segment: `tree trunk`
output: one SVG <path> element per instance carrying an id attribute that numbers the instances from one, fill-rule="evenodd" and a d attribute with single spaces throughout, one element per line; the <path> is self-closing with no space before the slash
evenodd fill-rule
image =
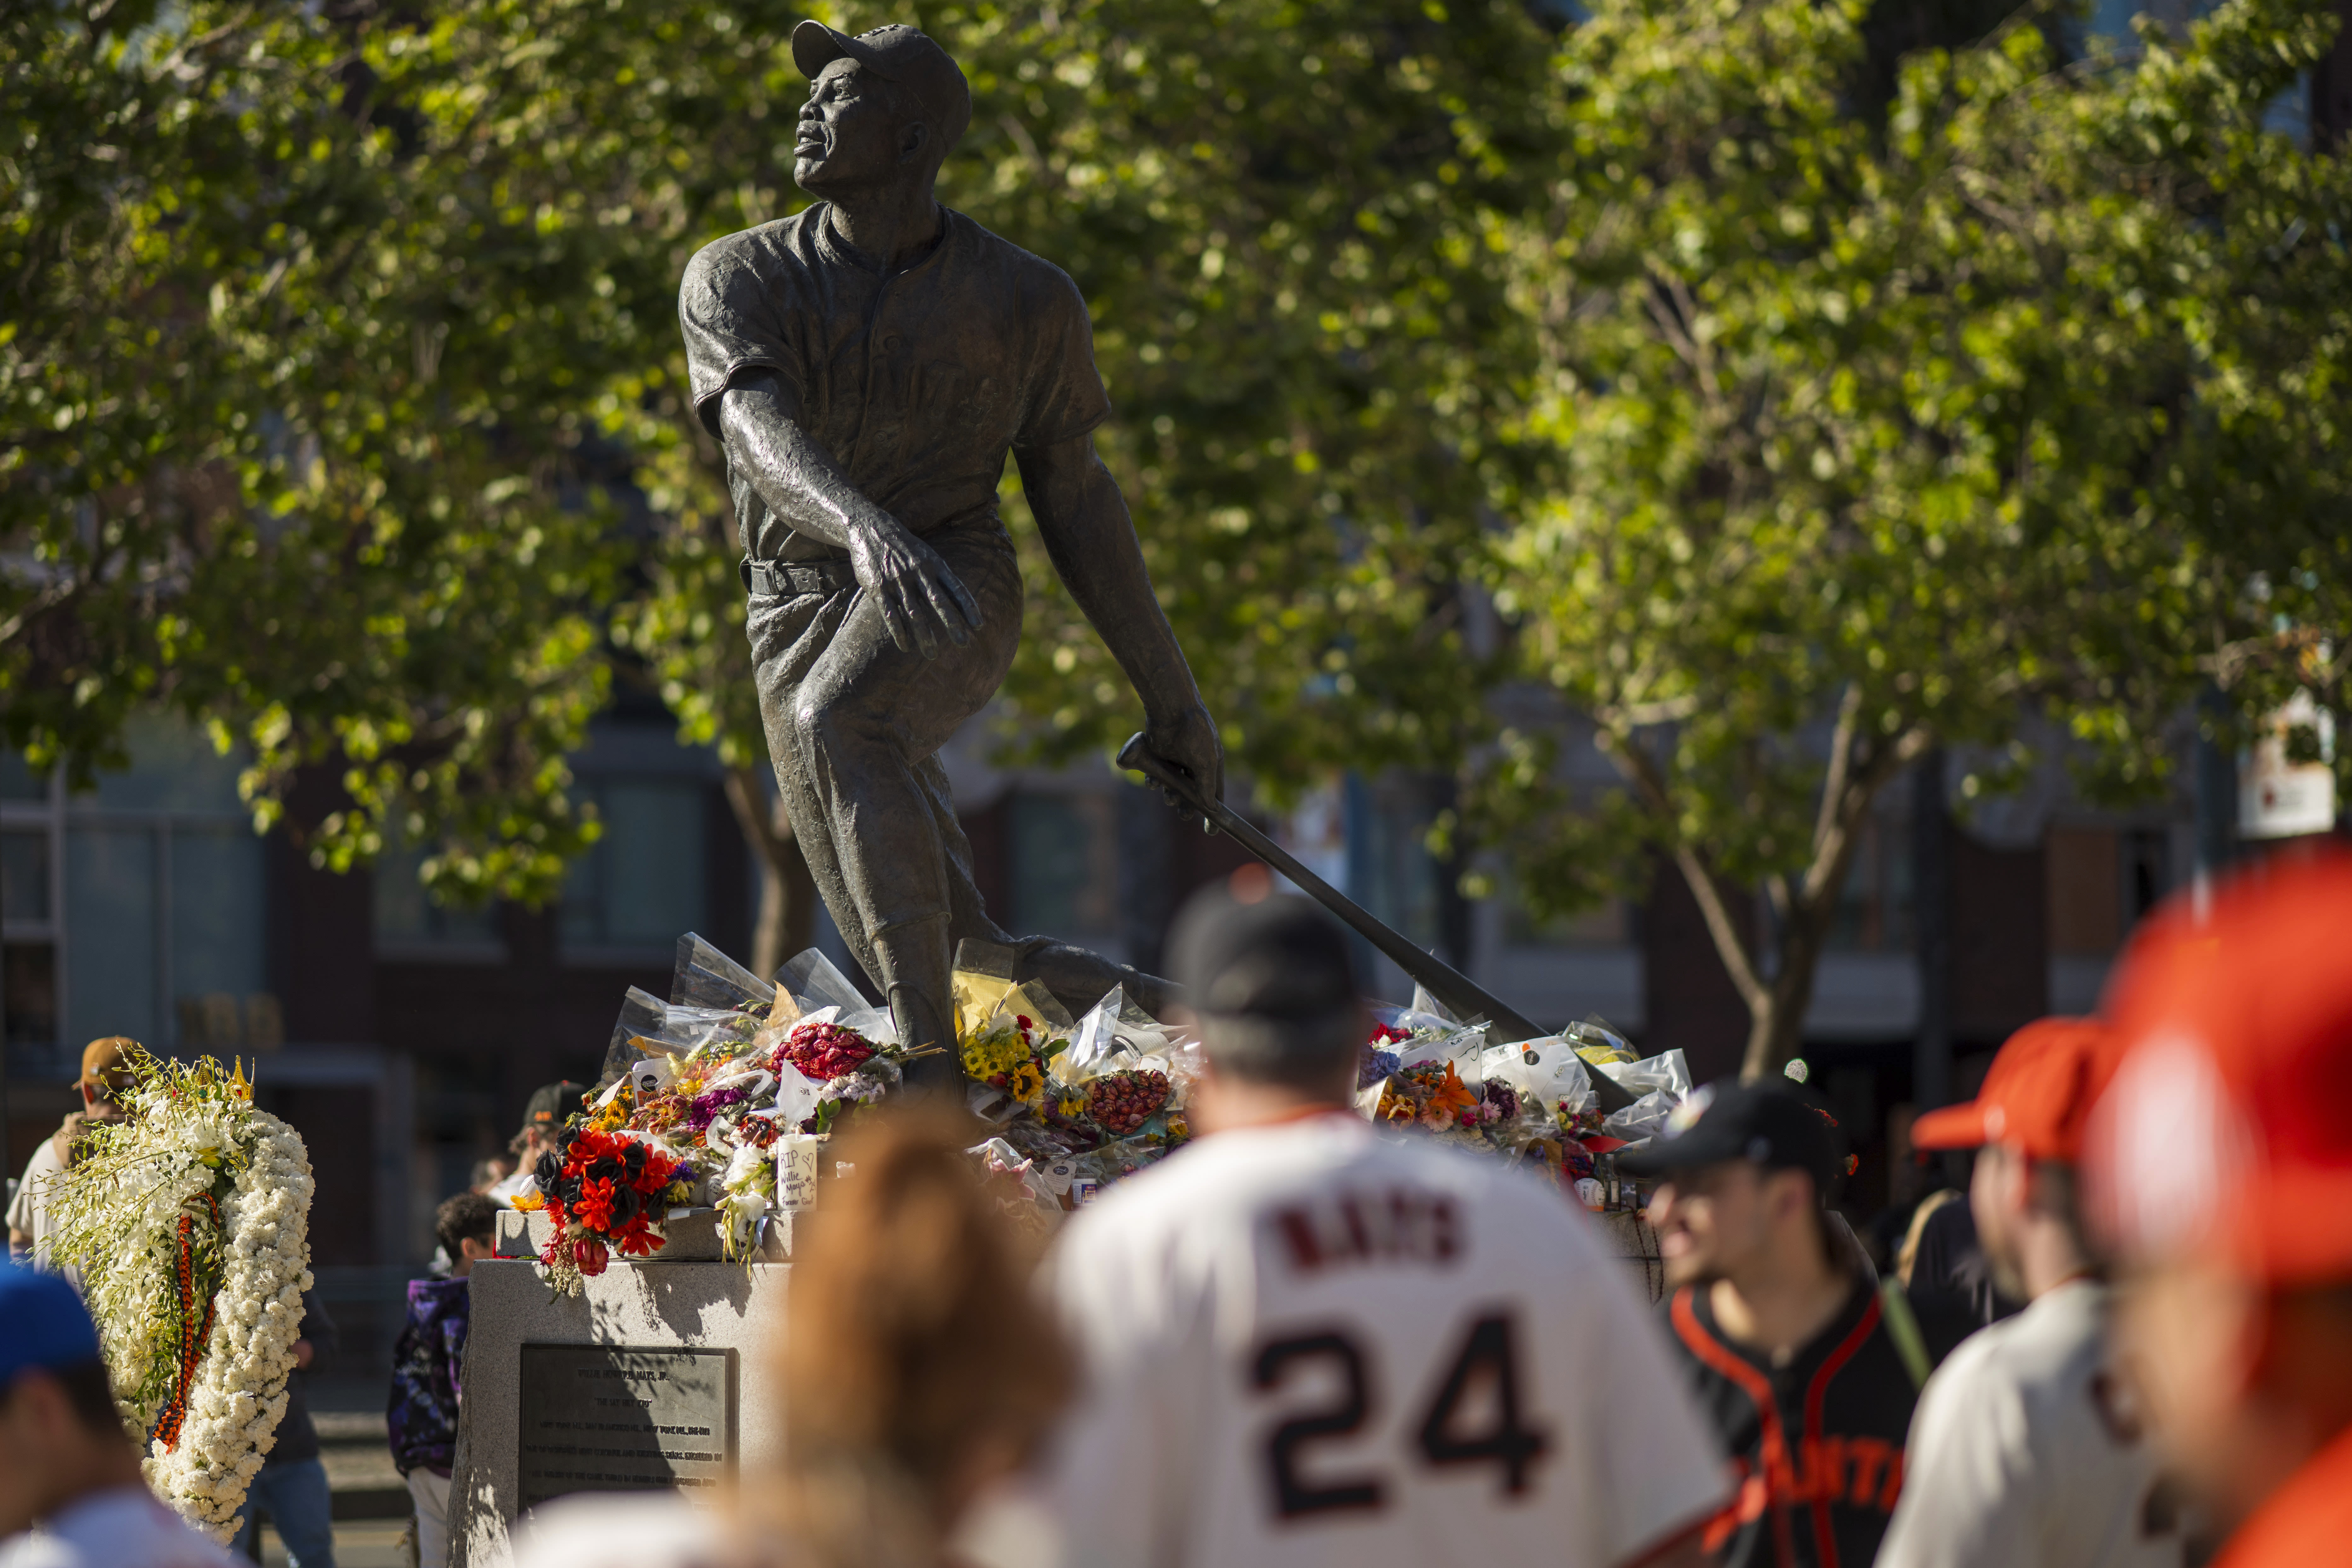
<path id="1" fill-rule="evenodd" d="M 771 800 L 763 777 L 755 765 L 729 768 L 725 776 L 725 791 L 741 831 L 757 854 L 761 866 L 761 896 L 748 968 L 764 977 L 772 977 L 787 959 L 811 945 L 816 893 L 810 872 L 781 800 Z"/>
<path id="2" fill-rule="evenodd" d="M 1814 987 L 1830 911 L 1793 910 L 1781 935 L 1780 968 L 1759 1005 L 1751 1000 L 1751 1027 L 1740 1075 L 1744 1082 L 1778 1075 L 1801 1049 L 1802 1027 Z"/>

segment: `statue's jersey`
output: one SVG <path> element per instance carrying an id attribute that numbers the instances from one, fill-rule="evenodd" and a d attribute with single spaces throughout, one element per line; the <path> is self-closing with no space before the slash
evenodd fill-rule
<path id="1" fill-rule="evenodd" d="M 1707 1517 L 1727 1492 L 1727 1473 L 1621 1260 L 1606 1255 L 1588 1217 L 1553 1187 L 1486 1159 L 1336 1114 L 1206 1138 L 1114 1188 L 1068 1225 L 1050 1263 L 1052 1287 L 1084 1369 L 1080 1405 L 1056 1443 L 1051 1479 L 1068 1568 L 1250 1564 L 1264 1568 L 1433 1568 L 1517 1563 L 1593 1568 L 1626 1562 Z"/>
<path id="2" fill-rule="evenodd" d="M 749 371 L 772 370 L 782 385 L 788 416 L 828 451 L 858 490 L 919 534 L 992 513 L 1008 448 L 1049 446 L 1086 434 L 1109 416 L 1108 401 L 1094 363 L 1089 320 L 1082 296 L 1066 272 L 943 207 L 941 236 L 927 254 L 889 277 L 865 265 L 834 233 L 821 202 L 791 217 L 724 237 L 701 249 L 687 266 L 678 298 L 696 411 L 716 436 L 720 394 Z M 815 560 L 839 553 L 791 531 L 738 474 L 730 481 L 747 549 L 758 560 Z"/>

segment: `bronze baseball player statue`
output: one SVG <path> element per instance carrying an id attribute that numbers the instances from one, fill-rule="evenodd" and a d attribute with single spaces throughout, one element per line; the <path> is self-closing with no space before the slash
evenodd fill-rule
<path id="1" fill-rule="evenodd" d="M 971 117 L 970 86 L 945 50 L 912 26 L 888 26 L 855 38 L 806 20 L 793 34 L 793 57 L 813 85 L 798 123 L 794 180 L 817 201 L 798 215 L 717 240 L 692 258 L 680 287 L 680 310 L 696 409 L 723 446 L 745 548 L 748 622 L 765 729 L 786 808 L 831 916 L 887 999 L 903 1041 L 953 1046 L 950 963 L 956 942 L 970 936 L 1015 946 L 1019 978 L 1038 978 L 1075 1011 L 1122 981 L 1149 1007 L 1165 984 L 1062 942 L 1010 937 L 989 919 L 936 752 L 998 689 L 1018 643 L 1024 590 L 995 495 L 1009 448 L 1053 564 L 1144 700 L 1147 749 L 1216 798 L 1222 794 L 1222 749 L 1181 649 L 1155 599 L 1124 499 L 1094 452 L 1089 434 L 1109 415 L 1083 299 L 1067 275 L 933 200 L 935 175 Z"/>

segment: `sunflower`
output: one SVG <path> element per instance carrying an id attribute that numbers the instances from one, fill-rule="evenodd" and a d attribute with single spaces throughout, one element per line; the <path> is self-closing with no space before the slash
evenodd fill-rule
<path id="1" fill-rule="evenodd" d="M 960 1052 L 967 1077 L 986 1081 L 1002 1073 L 1010 1073 L 1030 1059 L 1029 1044 L 1016 1027 L 1006 1022 L 965 1040 Z"/>
<path id="2" fill-rule="evenodd" d="M 1034 1105 L 1041 1100 L 1045 1086 L 1044 1075 L 1034 1061 L 1022 1062 L 1011 1071 L 1006 1086 L 1008 1093 L 1022 1102 Z"/>

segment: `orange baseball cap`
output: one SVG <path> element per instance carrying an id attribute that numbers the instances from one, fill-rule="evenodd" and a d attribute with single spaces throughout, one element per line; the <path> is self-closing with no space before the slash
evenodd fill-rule
<path id="1" fill-rule="evenodd" d="M 2012 1035 L 1997 1055 L 1975 1100 L 1927 1112 L 1913 1123 L 1913 1145 L 1925 1149 L 1969 1149 L 1997 1142 L 2014 1146 L 2032 1159 L 2074 1163 L 2080 1159 L 2084 1125 L 2088 1116 L 2098 1064 L 2111 1049 L 2110 1030 L 2097 1018 L 2054 1016 L 2032 1022 Z"/>
<path id="2" fill-rule="evenodd" d="M 131 1053 L 141 1048 L 136 1042 L 126 1037 L 100 1037 L 88 1043 L 83 1053 L 81 1072 L 71 1087 L 95 1090 L 127 1087 L 132 1079 L 128 1059 Z"/>
<path id="3" fill-rule="evenodd" d="M 2091 1223 L 2126 1260 L 2158 1263 L 2193 1254 L 2217 1258 L 2260 1279 L 2288 1285 L 2352 1280 L 2352 854 L 2333 850 L 2254 866 L 2215 889 L 2206 919 L 2177 899 L 2134 939 L 2111 985 L 2108 1009 L 2122 1056 L 2093 1110 L 2084 1142 L 2084 1196 Z"/>

